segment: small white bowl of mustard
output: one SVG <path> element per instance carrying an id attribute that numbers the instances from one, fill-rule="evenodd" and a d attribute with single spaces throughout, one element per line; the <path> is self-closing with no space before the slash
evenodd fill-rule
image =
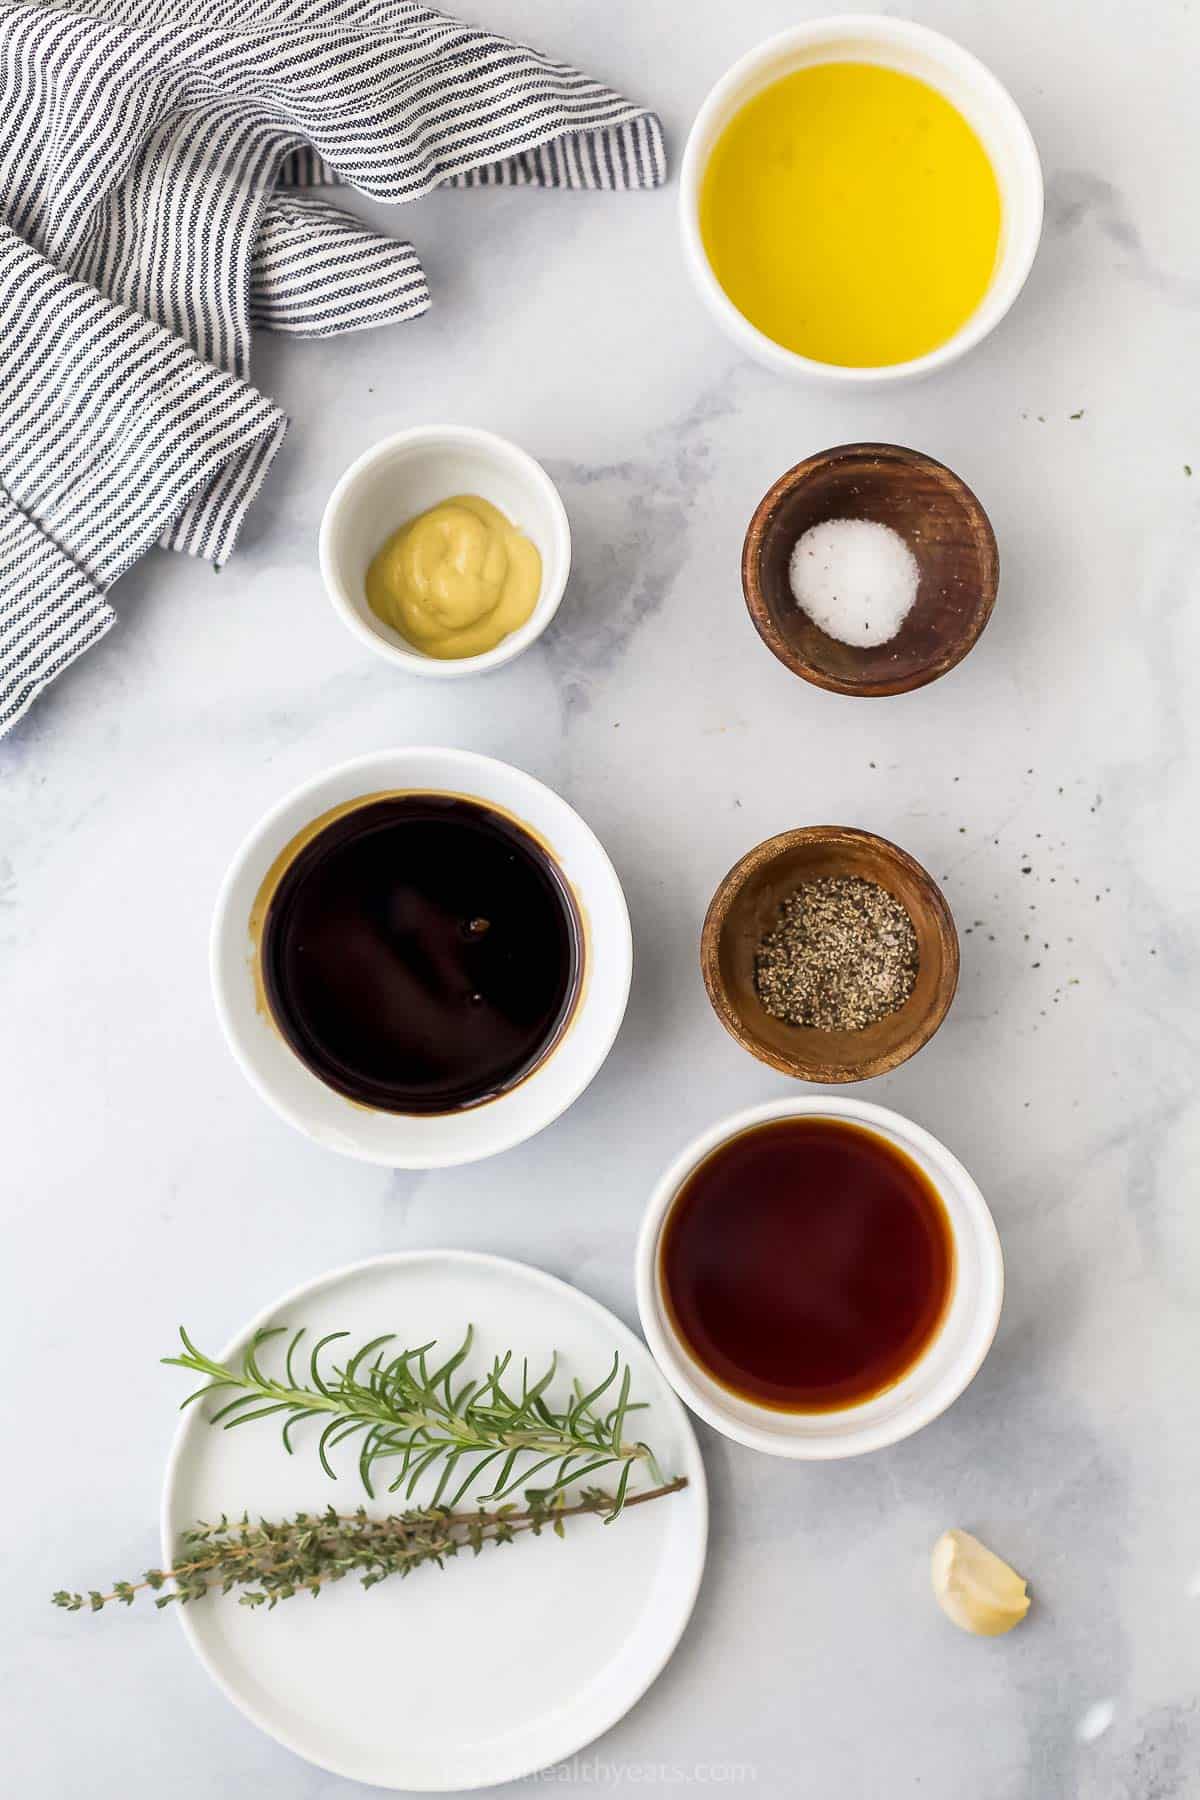
<path id="1" fill-rule="evenodd" d="M 330 495 L 320 527 L 319 554 L 323 579 L 335 611 L 354 635 L 394 666 L 426 677 L 451 678 L 495 669 L 513 659 L 542 633 L 559 607 L 570 570 L 571 544 L 568 519 L 558 489 L 538 462 L 512 442 L 480 429 L 450 425 L 414 427 L 377 442 L 349 467 Z"/>

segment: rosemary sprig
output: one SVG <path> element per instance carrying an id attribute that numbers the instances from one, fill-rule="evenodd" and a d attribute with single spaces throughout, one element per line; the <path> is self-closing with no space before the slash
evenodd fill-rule
<path id="1" fill-rule="evenodd" d="M 512 1352 L 496 1358 L 483 1378 L 455 1381 L 473 1343 L 470 1328 L 457 1351 L 431 1369 L 429 1359 L 436 1341 L 392 1353 L 392 1333 L 365 1342 L 341 1363 L 321 1362 L 327 1346 L 350 1335 L 344 1331 L 326 1334 L 306 1354 L 307 1384 L 295 1367 L 305 1331 L 297 1330 L 288 1343 L 281 1379 L 265 1374 L 258 1355 L 266 1342 L 288 1332 L 284 1326 L 258 1332 L 236 1366 L 222 1365 L 201 1353 L 181 1326 L 184 1354 L 162 1360 L 208 1379 L 183 1402 L 184 1407 L 222 1387 L 241 1390 L 210 1418 L 228 1428 L 283 1414 L 283 1445 L 292 1454 L 292 1430 L 305 1421 L 322 1420 L 316 1449 L 326 1475 L 337 1479 L 327 1453 L 348 1438 L 359 1436 L 358 1468 L 366 1492 L 374 1498 L 373 1475 L 378 1465 L 399 1462 L 386 1491 L 412 1498 L 420 1478 L 440 1464 L 439 1477 L 429 1505 L 454 1510 L 487 1473 L 492 1483 L 477 1498 L 498 1503 L 521 1487 L 542 1504 L 571 1484 L 586 1481 L 614 1465 L 621 1466 L 607 1515 L 614 1519 L 625 1504 L 632 1471 L 643 1462 L 657 1483 L 664 1479 L 647 1443 L 625 1439 L 626 1420 L 640 1406 L 630 1400 L 631 1373 L 616 1353 L 606 1377 L 588 1391 L 575 1381 L 568 1404 L 556 1410 L 548 1398 L 558 1359 L 531 1381 L 527 1362 L 522 1362 L 519 1390 L 510 1375 Z M 606 1412 L 596 1408 L 604 1396 L 616 1396 Z"/>
<path id="2" fill-rule="evenodd" d="M 393 1575 L 405 1577 L 424 1562 L 440 1567 L 466 1549 L 477 1556 L 485 1544 L 505 1545 L 522 1535 L 538 1536 L 548 1526 L 561 1537 L 566 1519 L 588 1513 L 613 1517 L 614 1495 L 589 1488 L 570 1506 L 561 1492 L 551 1498 L 531 1496 L 523 1510 L 513 1506 L 459 1513 L 443 1507 L 419 1508 L 381 1518 L 370 1518 L 363 1508 L 344 1516 L 331 1507 L 322 1514 L 301 1513 L 280 1523 L 221 1520 L 214 1525 L 200 1523 L 184 1534 L 178 1560 L 172 1568 L 147 1570 L 140 1582 L 116 1581 L 108 1592 L 55 1592 L 52 1603 L 69 1611 L 99 1611 L 112 1602 L 131 1606 L 140 1590 L 156 1592 L 155 1607 L 191 1603 L 216 1588 L 224 1595 L 241 1586 L 240 1605 L 270 1608 L 304 1590 L 316 1597 L 325 1586 L 357 1570 L 366 1589 Z M 630 1508 L 678 1491 L 688 1484 L 685 1476 L 627 1497 L 625 1505 Z"/>

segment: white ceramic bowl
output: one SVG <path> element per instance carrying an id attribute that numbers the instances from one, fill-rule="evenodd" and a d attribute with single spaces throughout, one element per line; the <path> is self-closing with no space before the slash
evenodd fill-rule
<path id="1" fill-rule="evenodd" d="M 422 426 L 400 432 L 374 445 L 350 466 L 335 487 L 324 512 L 319 535 L 319 557 L 323 580 L 335 611 L 355 636 L 396 667 L 430 678 L 449 679 L 494 669 L 512 660 L 540 636 L 557 611 L 567 583 L 571 559 L 570 525 L 558 490 L 539 463 L 510 441 L 479 429 L 455 426 Z M 533 541 L 542 558 L 542 585 L 531 617 L 490 651 L 474 656 L 444 660 L 424 654 L 374 614 L 366 599 L 365 576 L 370 562 L 389 536 L 410 519 L 448 498 L 471 493 L 491 502 Z"/>
<path id="2" fill-rule="evenodd" d="M 817 1097 L 785 1100 L 750 1108 L 721 1121 L 690 1144 L 670 1166 L 653 1192 L 645 1214 L 636 1251 L 636 1292 L 643 1333 L 657 1362 L 680 1397 L 719 1433 L 755 1449 L 791 1459 L 826 1460 L 858 1455 L 897 1442 L 934 1420 L 965 1390 L 983 1362 L 997 1329 L 1003 1297 L 1003 1260 L 998 1235 L 985 1201 L 964 1167 L 928 1132 L 892 1111 L 859 1100 Z M 783 1413 L 745 1401 L 711 1378 L 679 1339 L 662 1298 L 659 1270 L 659 1240 L 666 1215 L 685 1178 L 713 1149 L 748 1128 L 774 1119 L 817 1116 L 854 1122 L 897 1144 L 927 1174 L 942 1198 L 953 1234 L 956 1266 L 951 1301 L 942 1325 L 915 1365 L 896 1385 L 860 1405 L 824 1413 Z"/>
<path id="3" fill-rule="evenodd" d="M 616 872 L 594 833 L 564 800 L 533 777 L 494 759 L 457 749 L 410 747 L 370 754 L 334 768 L 292 792 L 257 824 L 234 858 L 217 900 L 211 939 L 211 973 L 218 1016 L 236 1061 L 261 1096 L 288 1122 L 326 1147 L 363 1160 L 400 1168 L 433 1168 L 472 1162 L 510 1148 L 544 1128 L 578 1097 L 601 1066 L 618 1032 L 626 1007 L 632 971 L 632 940 L 627 906 Z M 513 1089 L 484 1104 L 452 1114 L 416 1115 L 393 1113 L 358 1105 L 325 1084 L 299 1059 L 258 1003 L 249 914 L 272 863 L 303 827 L 333 808 L 372 794 L 400 790 L 453 793 L 496 806 L 524 823 L 554 857 L 577 902 L 584 927 L 584 975 L 572 1018 L 548 1056 Z"/>
<path id="4" fill-rule="evenodd" d="M 1043 217 L 1043 183 L 1038 153 L 1027 124 L 1012 97 L 988 69 L 960 45 L 925 26 L 884 16 L 850 14 L 808 21 L 767 40 L 738 61 L 709 93 L 695 120 L 685 148 L 680 181 L 681 223 L 686 262 L 697 288 L 721 327 L 749 354 L 768 367 L 788 375 L 861 385 L 902 381 L 929 373 L 950 363 L 983 339 L 1004 317 L 1024 285 L 1038 247 Z M 780 345 L 753 326 L 727 296 L 708 262 L 700 231 L 699 204 L 703 174 L 713 145 L 732 116 L 760 90 L 797 69 L 833 61 L 867 62 L 916 76 L 944 94 L 972 125 L 990 156 L 1000 187 L 1003 211 L 999 257 L 993 279 L 980 305 L 954 336 L 921 358 L 879 367 L 847 367 L 811 360 Z"/>

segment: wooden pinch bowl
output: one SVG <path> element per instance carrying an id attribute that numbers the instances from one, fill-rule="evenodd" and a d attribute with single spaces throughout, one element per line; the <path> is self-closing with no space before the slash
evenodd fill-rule
<path id="1" fill-rule="evenodd" d="M 837 826 L 815 826 L 785 832 L 758 845 L 739 861 L 720 884 L 709 907 L 701 936 L 701 967 L 709 998 L 722 1024 L 745 1050 L 783 1073 L 815 1083 L 844 1083 L 884 1074 L 905 1062 L 935 1034 L 951 1005 L 958 981 L 959 947 L 953 917 L 940 889 L 923 867 L 897 845 L 863 830 Z M 775 924 L 781 902 L 802 883 L 819 877 L 863 877 L 886 889 L 906 908 L 918 939 L 919 969 L 913 990 L 902 1009 L 861 1030 L 834 1032 L 791 1025 L 768 1014 L 755 992 L 755 951 L 765 933 Z"/>
<path id="2" fill-rule="evenodd" d="M 768 648 L 794 673 L 827 690 L 864 697 L 899 694 L 927 685 L 955 666 L 972 648 L 989 619 L 999 584 L 999 557 L 992 527 L 978 499 L 955 473 L 921 452 L 889 444 L 867 443 L 836 447 L 804 460 L 778 479 L 754 512 L 745 538 L 742 561 L 743 591 L 752 621 Z M 813 525 L 836 519 L 870 520 L 891 527 L 906 541 L 921 571 L 916 601 L 894 638 L 869 649 L 844 644 L 825 634 L 798 606 L 789 587 L 789 562 L 795 542 Z"/>

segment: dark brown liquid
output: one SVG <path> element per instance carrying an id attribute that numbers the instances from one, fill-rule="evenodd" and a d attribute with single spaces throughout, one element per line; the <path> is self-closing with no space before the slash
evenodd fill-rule
<path id="1" fill-rule="evenodd" d="M 689 1176 L 671 1207 L 662 1233 L 659 1272 L 674 1326 L 697 1359 L 719 1382 L 748 1400 L 781 1410 L 825 1411 L 860 1403 L 895 1383 L 919 1357 L 943 1319 L 954 1281 L 953 1241 L 942 1201 L 926 1176 L 906 1155 L 874 1133 L 834 1119 L 783 1119 L 752 1128 L 719 1147 Z"/>
<path id="2" fill-rule="evenodd" d="M 301 848 L 281 878 L 266 913 L 261 948 L 263 982 L 272 1014 L 291 1047 L 323 1081 L 358 1102 L 395 1112 L 438 1113 L 464 1109 L 512 1088 L 537 1065 L 567 1025 L 580 984 L 583 936 L 573 899 L 554 862 L 529 835 L 509 819 L 473 801 L 438 794 L 405 794 L 374 800 L 334 820 Z"/>

